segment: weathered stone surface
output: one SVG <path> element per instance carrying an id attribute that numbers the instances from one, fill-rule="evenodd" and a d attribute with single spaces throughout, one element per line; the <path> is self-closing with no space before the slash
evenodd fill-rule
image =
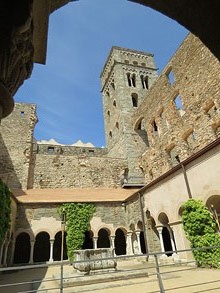
<path id="1" fill-rule="evenodd" d="M 137 110 L 133 115 L 133 124 L 144 116 L 144 128 L 148 135 L 150 147 L 142 155 L 139 160 L 139 164 L 143 169 L 146 177 L 146 181 L 149 182 L 165 172 L 176 164 L 202 148 L 219 136 L 220 116 L 219 101 L 220 65 L 218 61 L 202 43 L 194 35 L 189 35 L 185 40 L 149 91 L 148 95 Z M 181 99 L 183 108 L 182 111 L 180 103 L 176 106 L 174 101 L 177 96 Z M 169 81 L 169 76 L 172 72 L 174 76 L 174 81 Z M 156 131 L 153 122 L 156 124 Z"/>
<path id="2" fill-rule="evenodd" d="M 106 271 L 115 270 L 117 266 L 117 264 L 116 260 L 112 259 L 107 260 L 102 258 L 110 258 L 114 256 L 113 249 L 109 248 L 98 248 L 100 249 L 96 249 L 76 250 L 74 253 L 74 259 L 76 262 L 79 261 L 87 261 L 85 262 L 74 263 L 74 268 L 81 272 L 83 272 L 87 274 L 89 274 L 102 271 L 104 272 Z"/>

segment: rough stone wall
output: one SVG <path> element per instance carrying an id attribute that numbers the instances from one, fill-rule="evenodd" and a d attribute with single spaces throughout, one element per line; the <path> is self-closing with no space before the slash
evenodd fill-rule
<path id="1" fill-rule="evenodd" d="M 86 154 L 82 155 L 77 155 L 71 156 L 59 154 L 36 154 L 34 176 L 34 181 L 33 188 L 69 188 L 80 187 L 84 188 L 95 187 L 116 187 L 120 186 L 120 177 L 127 165 L 126 160 L 103 157 L 90 157 Z"/>
<path id="2" fill-rule="evenodd" d="M 51 217 L 58 221 L 60 221 L 60 217 L 57 211 L 57 209 L 59 205 L 54 204 L 50 204 L 40 205 L 39 204 L 31 205 L 19 204 L 17 208 L 16 230 L 23 229 L 31 229 L 33 220 L 34 221 L 39 221 L 42 217 L 49 218 Z M 44 228 L 45 230 L 49 227 L 45 224 Z M 61 227 L 57 226 L 56 228 L 57 230 Z"/>
<path id="3" fill-rule="evenodd" d="M 109 229 L 111 235 L 114 235 L 116 230 L 119 228 L 122 228 L 128 231 L 137 230 L 141 229 L 137 224 L 142 221 L 141 216 L 139 203 L 138 199 L 134 199 L 125 206 L 120 203 L 95 203 L 96 210 L 91 221 L 91 228 L 94 234 L 94 235 L 98 235 L 98 231 L 102 228 L 106 228 Z M 46 231 L 51 228 L 46 226 L 47 219 L 51 218 L 55 221 L 57 221 L 57 227 L 53 227 L 53 229 L 58 231 L 60 228 L 60 217 L 57 211 L 59 204 L 51 204 L 34 204 L 30 205 L 24 204 L 19 204 L 17 208 L 17 214 L 16 227 L 15 231 L 22 229 L 28 229 L 32 230 L 33 234 L 36 234 L 34 227 L 35 222 L 45 219 L 45 223 L 41 222 L 41 231 Z"/>
<path id="4" fill-rule="evenodd" d="M 219 86 L 220 82 L 220 65 L 218 61 L 202 43 L 200 40 L 191 34 L 189 34 L 154 84 L 150 89 L 145 99 L 135 112 L 132 118 L 134 126 L 139 119 L 143 118 L 142 124 L 148 135 L 150 147 L 143 154 L 139 161 L 139 165 L 143 168 L 147 182 L 151 181 L 175 165 L 217 138 L 220 134 L 220 102 L 219 98 L 220 90 Z M 180 97 L 182 105 L 178 100 Z"/>
<path id="5" fill-rule="evenodd" d="M 36 105 L 32 104 L 17 103 L 14 110 L 11 115 L 4 119 L 2 121 L 0 128 L 0 175 L 7 183 L 9 187 L 18 188 L 22 187 L 26 188 L 30 185 L 28 180 L 32 162 L 33 159 L 32 155 L 32 151 L 33 135 L 34 127 L 37 121 L 36 110 Z"/>

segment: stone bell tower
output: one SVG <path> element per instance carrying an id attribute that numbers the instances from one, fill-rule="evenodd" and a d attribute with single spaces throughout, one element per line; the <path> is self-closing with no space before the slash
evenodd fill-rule
<path id="1" fill-rule="evenodd" d="M 111 50 L 102 72 L 101 74 L 102 90 L 106 141 L 110 156 L 121 158 L 126 158 L 128 162 L 127 181 L 130 185 L 143 181 L 143 175 L 139 167 L 137 165 L 137 157 L 141 155 L 146 149 L 148 145 L 147 133 L 142 133 L 136 129 L 132 122 L 131 117 L 140 105 L 147 95 L 149 89 L 157 77 L 157 71 L 154 63 L 154 59 L 152 54 L 113 46 Z"/>

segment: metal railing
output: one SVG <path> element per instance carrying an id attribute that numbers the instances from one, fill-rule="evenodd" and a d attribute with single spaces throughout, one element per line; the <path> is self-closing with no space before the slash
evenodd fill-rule
<path id="1" fill-rule="evenodd" d="M 80 286 L 80 280 L 85 280 L 88 276 L 81 276 L 79 281 L 79 275 L 65 277 L 63 273 L 63 267 L 74 264 L 92 262 L 90 261 L 82 260 L 72 262 L 66 261 L 40 264 L 16 266 L 0 268 L 0 292 L 26 293 L 47 292 L 56 292 L 53 290 L 59 290 L 59 292 L 65 292 L 65 285 L 68 280 L 69 289 L 74 287 L 74 283 L 78 282 L 76 286 Z M 118 256 L 91 260 L 94 261 L 120 260 L 144 259 L 144 267 L 135 270 L 142 273 L 144 269 L 148 273 L 145 274 L 147 282 L 147 277 L 154 276 L 157 278 L 159 291 L 153 291 L 163 293 L 171 289 L 165 289 L 163 278 L 164 275 L 173 273 L 174 272 L 183 272 L 189 270 L 194 270 L 196 266 L 196 262 L 193 258 L 189 260 L 182 261 L 180 260 L 171 262 L 164 261 L 161 259 L 161 255 L 173 255 L 171 254 L 179 255 L 182 253 L 189 253 L 198 250 L 220 249 L 220 246 L 212 246 L 208 247 L 180 250 L 161 252 L 155 252 L 146 254 L 132 255 Z M 27 270 L 45 269 L 45 272 L 49 267 L 58 266 L 61 268 L 60 275 L 48 278 L 43 277 L 38 280 L 30 280 L 18 282 L 11 282 L 7 283 L 7 276 L 12 273 Z M 109 273 L 104 271 L 103 272 L 95 274 L 96 278 L 91 284 L 95 282 L 105 282 L 105 277 L 106 279 Z M 57 282 L 56 286 L 51 285 L 46 288 L 41 288 L 40 285 L 49 283 L 55 281 Z M 134 269 L 125 269 L 126 275 L 129 272 L 134 272 Z M 115 271 L 110 273 L 112 277 L 114 273 L 117 278 L 119 271 Z M 97 276 L 105 276 L 101 280 L 97 281 Z M 183 289 L 183 285 L 174 289 L 176 293 L 178 289 Z M 213 280 L 207 283 L 211 283 L 220 282 L 220 280 Z M 199 284 L 189 285 L 185 284 L 184 288 L 197 285 Z M 170 268 L 168 269 L 162 272 L 163 268 Z M 26 289 L 18 289 L 21 287 L 26 287 Z M 180 266 L 178 270 L 174 267 Z M 168 257 L 166 260 L 173 259 Z M 94 275 L 90 277 L 91 281 Z M 124 278 L 122 277 L 118 279 L 122 280 Z M 141 277 L 144 277 L 143 273 Z M 3 281 L 4 278 L 5 284 Z"/>

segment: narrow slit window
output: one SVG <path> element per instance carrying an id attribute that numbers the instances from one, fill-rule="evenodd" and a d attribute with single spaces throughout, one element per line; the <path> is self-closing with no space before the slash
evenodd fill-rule
<path id="1" fill-rule="evenodd" d="M 23 111 L 20 112 L 20 117 L 24 117 L 25 112 Z"/>
<path id="2" fill-rule="evenodd" d="M 134 93 L 131 95 L 132 99 L 132 103 L 133 107 L 138 107 L 138 95 Z"/>
<path id="3" fill-rule="evenodd" d="M 149 85 L 148 84 L 148 76 L 145 76 L 145 78 L 142 74 L 140 77 L 141 78 L 142 88 L 144 89 L 148 89 Z"/>
<path id="4" fill-rule="evenodd" d="M 130 73 L 127 73 L 127 79 L 129 87 L 133 86 L 132 85 Z"/>
<path id="5" fill-rule="evenodd" d="M 158 134 L 158 127 L 155 121 L 155 119 L 152 123 L 153 128 L 153 132 L 156 134 Z"/>
<path id="6" fill-rule="evenodd" d="M 134 74 L 132 74 L 131 78 L 132 86 L 135 87 L 136 87 L 136 75 Z"/>

